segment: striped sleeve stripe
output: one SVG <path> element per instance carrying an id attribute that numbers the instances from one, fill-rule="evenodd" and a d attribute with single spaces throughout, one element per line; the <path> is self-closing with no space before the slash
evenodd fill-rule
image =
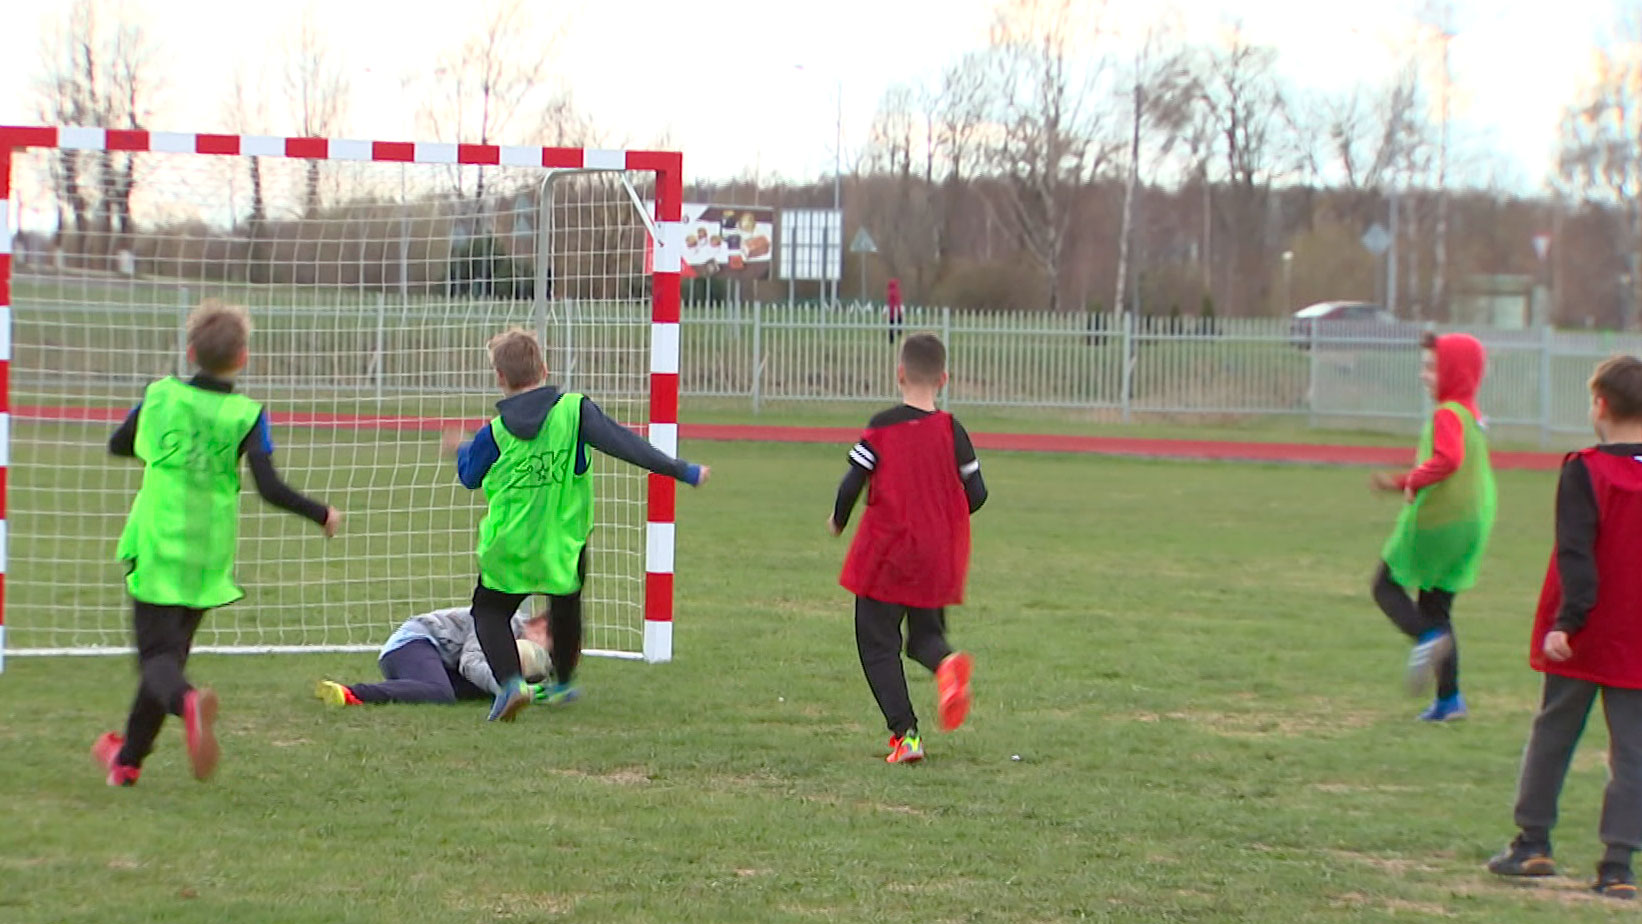
<path id="1" fill-rule="evenodd" d="M 959 470 L 962 477 L 967 478 L 980 470 L 980 463 L 978 459 L 965 464 L 961 466 Z"/>
<path id="2" fill-rule="evenodd" d="M 855 445 L 850 452 L 850 460 L 862 468 L 871 472 L 876 466 L 876 456 L 864 442 Z"/>

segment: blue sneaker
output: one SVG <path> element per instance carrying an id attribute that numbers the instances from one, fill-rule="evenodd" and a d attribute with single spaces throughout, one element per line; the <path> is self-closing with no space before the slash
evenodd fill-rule
<path id="1" fill-rule="evenodd" d="M 532 697 L 530 688 L 522 678 L 516 677 L 502 685 L 495 698 L 489 717 L 489 721 L 511 722 L 516 718 L 517 714 L 531 703 Z"/>
<path id="2" fill-rule="evenodd" d="M 1418 717 L 1421 722 L 1438 723 L 1462 720 L 1468 717 L 1468 710 L 1462 695 L 1456 693 L 1451 697 L 1437 699 L 1422 713 Z"/>
<path id="3" fill-rule="evenodd" d="M 1453 650 L 1453 639 L 1451 633 L 1443 630 L 1432 630 L 1420 636 L 1409 655 L 1405 677 L 1406 684 L 1411 695 L 1423 695 L 1435 682 L 1437 667 Z"/>

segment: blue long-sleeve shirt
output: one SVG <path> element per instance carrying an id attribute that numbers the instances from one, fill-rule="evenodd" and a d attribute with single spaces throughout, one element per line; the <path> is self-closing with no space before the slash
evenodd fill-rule
<path id="1" fill-rule="evenodd" d="M 588 447 L 642 468 L 694 485 L 700 482 L 701 467 L 661 452 L 642 437 L 611 419 L 590 398 L 582 397 L 575 463 L 576 474 L 585 474 L 589 465 Z M 533 439 L 562 395 L 556 388 L 542 387 L 507 398 L 496 404 L 503 422 L 514 435 L 522 439 Z M 460 446 L 457 453 L 457 473 L 461 484 L 468 489 L 478 489 L 489 470 L 500 457 L 500 451 L 488 422 L 476 430 L 471 439 Z"/>

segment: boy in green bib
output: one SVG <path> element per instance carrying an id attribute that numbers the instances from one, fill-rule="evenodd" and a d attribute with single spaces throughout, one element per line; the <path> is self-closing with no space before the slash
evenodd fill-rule
<path id="1" fill-rule="evenodd" d="M 458 478 L 467 489 L 483 489 L 489 509 L 480 526 L 477 547 L 479 573 L 472 604 L 474 627 L 492 675 L 500 683 L 489 719 L 509 722 L 534 699 L 556 704 L 572 701 L 578 693 L 572 682 L 582 645 L 581 596 L 586 580 L 586 548 L 594 523 L 594 488 L 589 447 L 651 471 L 697 486 L 706 482 L 710 469 L 665 455 L 640 436 L 608 418 L 590 398 L 546 385 L 547 367 L 536 334 L 515 327 L 492 338 L 488 349 L 504 398 L 496 404 L 497 415 L 463 443 L 460 433 L 446 434 L 445 447 L 456 450 Z M 533 593 L 549 597 L 549 632 L 554 641 L 553 680 L 535 697 L 522 677 L 510 619 L 521 603 Z"/>
<path id="2" fill-rule="evenodd" d="M 341 514 L 292 490 L 280 478 L 272 463 L 273 448 L 267 414 L 259 403 L 234 392 L 234 377 L 247 364 L 250 321 L 243 309 L 207 302 L 194 311 L 187 321 L 187 356 L 200 371 L 186 383 L 172 376 L 154 382 L 109 441 L 110 453 L 143 461 L 143 478 L 118 544 L 118 557 L 128 567 L 127 589 L 134 602 L 133 624 L 141 680 L 124 733 L 108 732 L 93 745 L 93 756 L 106 770 L 109 785 L 133 786 L 167 714 L 182 717 L 193 776 L 203 781 L 214 771 L 219 753 L 213 727 L 219 703 L 213 690 L 192 688 L 183 672 L 193 637 L 206 610 L 231 603 L 244 596 L 234 579 L 240 489 L 239 460 L 246 456 L 259 493 L 267 502 L 310 519 L 334 537 Z"/>
<path id="3" fill-rule="evenodd" d="M 1405 474 L 1376 474 L 1372 484 L 1379 490 L 1401 493 L 1406 501 L 1393 532 L 1382 549 L 1382 563 L 1372 588 L 1375 601 L 1397 627 L 1415 641 L 1406 668 L 1410 690 L 1420 694 L 1436 680 L 1436 701 L 1418 717 L 1423 721 L 1440 722 L 1465 718 L 1468 710 L 1458 688 L 1458 653 L 1450 617 L 1454 596 L 1474 586 L 1495 518 L 1495 482 L 1476 398 L 1485 371 L 1486 353 L 1478 340 L 1465 334 L 1425 337 L 1421 379 L 1438 405 L 1420 440 L 1416 467 Z M 1417 602 L 1408 592 L 1418 591 Z"/>

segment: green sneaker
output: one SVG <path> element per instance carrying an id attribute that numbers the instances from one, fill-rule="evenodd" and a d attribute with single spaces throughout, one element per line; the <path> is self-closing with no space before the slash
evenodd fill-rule
<path id="1" fill-rule="evenodd" d="M 571 683 L 559 684 L 546 682 L 538 684 L 531 684 L 534 701 L 539 704 L 554 706 L 565 705 L 574 702 L 580 698 L 579 687 Z"/>

